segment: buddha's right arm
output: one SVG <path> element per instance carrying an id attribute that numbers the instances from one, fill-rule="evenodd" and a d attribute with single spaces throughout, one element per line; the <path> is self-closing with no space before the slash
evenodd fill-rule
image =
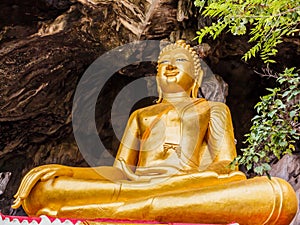
<path id="1" fill-rule="evenodd" d="M 72 177 L 78 179 L 93 179 L 120 180 L 124 180 L 128 178 L 127 174 L 125 173 L 121 164 L 120 163 L 120 158 L 129 166 L 132 171 L 134 171 L 138 160 L 139 140 L 139 128 L 138 115 L 138 111 L 134 111 L 131 115 L 129 119 L 122 139 L 119 147 L 115 162 L 113 167 L 104 166 L 89 168 L 69 167 L 72 171 Z"/>
<path id="2" fill-rule="evenodd" d="M 73 176 L 74 172 L 73 173 L 72 167 L 69 167 L 61 165 L 51 164 L 53 165 L 45 165 L 37 167 L 29 171 L 23 178 L 17 192 L 14 196 L 16 198 L 13 205 L 12 204 L 12 208 L 18 208 L 21 204 L 23 199 L 27 198 L 30 193 L 32 189 L 36 184 L 37 182 L 41 181 L 45 181 L 55 177 L 62 176 Z"/>
<path id="3" fill-rule="evenodd" d="M 85 180 L 111 180 L 109 181 L 123 180 L 127 179 L 126 175 L 119 169 L 114 167 L 101 166 L 92 168 L 88 167 L 84 168 L 64 166 L 64 165 L 51 164 L 49 165 L 45 165 L 37 167 L 29 171 L 23 178 L 16 194 L 14 195 L 15 199 L 14 203 L 11 208 L 18 208 L 22 204 L 23 200 L 27 198 L 35 185 L 39 182 L 44 182 L 48 180 L 58 178 L 63 179 L 63 177 L 67 177 L 76 179 L 84 181 Z"/>
<path id="4" fill-rule="evenodd" d="M 123 167 L 119 164 L 119 159 L 121 159 L 134 171 L 136 165 L 138 160 L 139 140 L 139 132 L 138 111 L 134 111 L 131 115 L 128 121 L 116 158 L 115 162 L 113 167 L 103 166 L 95 167 L 91 168 L 71 167 L 57 165 L 53 166 L 49 165 L 45 165 L 43 168 L 45 169 L 45 173 L 44 177 L 48 179 L 57 176 L 68 176 L 72 177 L 76 179 L 92 179 L 99 180 L 103 179 L 114 180 L 122 180 L 127 179 L 126 175 L 123 171 Z"/>
<path id="5" fill-rule="evenodd" d="M 120 180 L 127 179 L 127 177 L 123 171 L 121 165 L 118 164 L 118 160 L 117 160 L 113 167 L 100 167 L 88 168 L 72 167 L 60 165 L 45 165 L 37 167 L 33 169 L 26 174 L 22 180 L 18 190 L 14 197 L 16 198 L 12 207 L 17 208 L 21 205 L 23 200 L 28 197 L 32 189 L 37 183 L 41 181 L 41 182 L 58 177 L 71 177 L 75 179 L 87 180 L 91 179 L 102 180 Z M 138 157 L 138 139 L 137 132 L 139 131 L 138 126 L 137 120 L 136 113 L 133 113 L 130 118 L 127 125 L 118 153 L 117 158 L 122 158 L 125 160 L 126 164 L 132 166 L 133 169 L 137 163 Z"/>

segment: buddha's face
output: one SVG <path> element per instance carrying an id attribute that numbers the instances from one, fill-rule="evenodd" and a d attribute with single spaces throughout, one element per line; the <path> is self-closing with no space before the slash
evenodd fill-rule
<path id="1" fill-rule="evenodd" d="M 195 81 L 194 68 L 194 64 L 193 59 L 190 53 L 185 49 L 179 47 L 175 49 L 169 50 L 165 52 L 161 55 L 159 64 L 158 65 L 157 81 L 163 93 L 168 93 L 187 92 L 189 93 L 192 88 Z"/>

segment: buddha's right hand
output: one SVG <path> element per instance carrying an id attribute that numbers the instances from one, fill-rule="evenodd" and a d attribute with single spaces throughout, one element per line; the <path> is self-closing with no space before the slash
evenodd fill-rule
<path id="1" fill-rule="evenodd" d="M 53 165 L 45 165 L 37 167 L 31 170 L 26 174 L 22 180 L 18 190 L 16 194 L 13 196 L 16 198 L 13 205 L 12 204 L 12 208 L 17 208 L 21 205 L 23 200 L 28 197 L 28 196 L 32 189 L 35 185 L 37 183 L 40 181 L 46 181 L 53 178 L 60 176 L 68 176 L 72 177 L 73 176 L 73 172 L 72 167 L 69 167 L 61 165 L 51 164 Z"/>

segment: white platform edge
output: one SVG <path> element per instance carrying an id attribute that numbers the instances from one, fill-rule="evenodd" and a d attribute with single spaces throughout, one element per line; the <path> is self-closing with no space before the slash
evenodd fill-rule
<path id="1" fill-rule="evenodd" d="M 63 222 L 58 219 L 55 219 L 55 220 L 51 222 L 49 218 L 46 216 L 40 216 L 41 220 L 39 224 L 37 221 L 35 221 L 29 222 L 25 220 L 24 219 L 21 223 L 17 218 L 15 218 L 11 220 L 9 218 L 5 218 L 3 219 L 0 215 L 0 224 L 3 225 L 78 225 L 82 222 L 81 221 L 77 221 L 75 224 L 69 220 L 66 220 Z"/>

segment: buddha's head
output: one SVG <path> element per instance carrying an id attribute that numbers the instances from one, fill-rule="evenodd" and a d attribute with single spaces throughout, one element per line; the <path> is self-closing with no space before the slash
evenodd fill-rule
<path id="1" fill-rule="evenodd" d="M 159 56 L 158 63 L 157 84 L 158 86 L 159 98 L 158 102 L 160 102 L 164 94 L 169 93 L 174 93 L 183 92 L 192 97 L 195 98 L 197 97 L 198 88 L 199 88 L 202 80 L 203 72 L 201 69 L 200 61 L 196 51 L 182 40 L 180 40 L 175 43 L 169 45 L 162 49 Z"/>

